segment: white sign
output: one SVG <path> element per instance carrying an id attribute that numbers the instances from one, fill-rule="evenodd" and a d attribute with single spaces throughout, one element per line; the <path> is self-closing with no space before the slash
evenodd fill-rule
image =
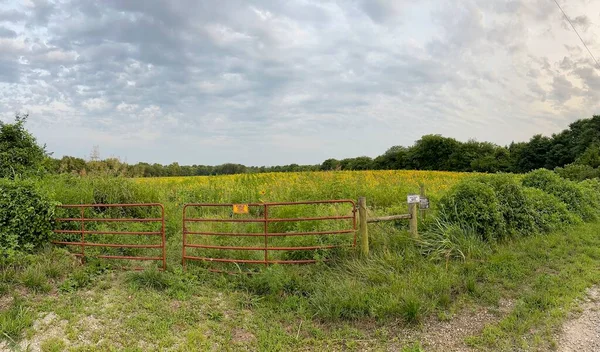
<path id="1" fill-rule="evenodd" d="M 420 195 L 408 195 L 407 197 L 407 201 L 409 204 L 416 203 L 420 203 Z"/>

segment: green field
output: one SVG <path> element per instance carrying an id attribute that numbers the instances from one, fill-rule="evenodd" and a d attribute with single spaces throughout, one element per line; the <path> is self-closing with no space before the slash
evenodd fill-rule
<path id="1" fill-rule="evenodd" d="M 355 200 L 360 196 L 367 197 L 371 216 L 407 213 L 406 194 L 419 193 L 419 185 L 424 184 L 433 204 L 440 195 L 459 180 L 473 175 L 465 173 L 401 171 L 367 171 L 360 172 L 292 173 L 250 174 L 208 177 L 178 177 L 129 180 L 97 178 L 84 178 L 74 180 L 70 177 L 59 177 L 47 180 L 45 186 L 61 204 L 122 203 L 162 203 L 165 207 L 169 266 L 178 265 L 181 261 L 182 221 L 183 205 L 187 203 L 242 203 L 287 202 L 335 199 L 348 199 Z M 314 216 L 351 215 L 351 208 L 347 205 L 293 206 L 272 208 L 270 216 L 284 218 Z M 351 236 L 336 236 L 290 237 L 272 238 L 270 246 L 309 246 L 353 243 Z M 338 221 L 312 221 L 271 224 L 270 232 L 316 231 L 346 229 L 351 224 Z M 198 224 L 189 224 L 189 230 L 223 232 L 260 232 L 262 224 Z M 243 238 L 239 237 L 203 238 L 195 236 L 189 241 L 219 245 L 255 246 L 263 238 Z M 188 209 L 188 216 L 226 218 L 231 215 L 229 208 Z M 159 229 L 156 224 L 103 224 L 105 230 L 154 231 Z M 214 256 L 224 255 L 241 259 L 259 259 L 261 254 L 241 251 L 220 253 L 213 251 L 203 251 Z M 104 254 L 141 255 L 156 255 L 156 250 L 129 250 L 103 250 Z M 95 216 L 104 217 L 128 217 L 136 214 L 122 213 L 122 209 L 114 209 Z M 115 236 L 91 236 L 89 241 L 127 241 L 131 239 Z M 309 259 L 313 252 L 297 253 L 283 253 L 274 253 L 273 259 L 285 259 L 287 255 L 300 255 L 302 259 Z M 63 217 L 79 217 L 78 208 L 58 213 Z M 159 217 L 158 208 L 138 215 L 142 217 Z M 256 218 L 261 207 L 253 207 L 249 218 Z M 150 238 L 145 241 L 138 239 L 138 243 L 155 244 L 157 239 Z M 76 234 L 56 239 L 78 240 Z M 78 229 L 79 224 L 74 222 L 69 229 Z M 90 249 L 90 254 L 99 253 L 100 249 Z M 399 228 L 405 228 L 407 223 L 398 223 Z M 327 255 L 328 251 L 319 254 Z"/>
<path id="2" fill-rule="evenodd" d="M 6 348 L 52 351 L 121 350 L 139 351 L 156 350 L 441 350 L 466 347 L 483 350 L 548 350 L 555 345 L 555 332 L 586 288 L 600 282 L 600 226 L 584 204 L 565 204 L 560 197 L 562 191 L 591 185 L 567 183 L 548 189 L 553 195 L 519 185 L 522 179 L 533 185 L 546 176 L 487 176 L 462 173 L 402 171 L 372 171 L 364 172 L 293 173 L 205 177 L 146 179 L 52 177 L 39 180 L 40 187 L 62 204 L 160 202 L 166 206 L 167 272 L 159 272 L 150 265 L 143 271 L 122 271 L 113 261 L 90 258 L 83 266 L 63 248 L 49 247 L 36 254 L 20 256 L 2 262 L 0 269 L 0 328 Z M 208 272 L 205 265 L 192 265 L 184 272 L 181 266 L 181 215 L 183 204 L 194 202 L 220 202 L 235 203 L 367 198 L 371 216 L 406 213 L 406 194 L 418 192 L 420 184 L 424 184 L 433 206 L 425 221 L 420 221 L 421 237 L 414 239 L 408 234 L 406 221 L 369 225 L 371 254 L 364 258 L 351 248 L 329 254 L 330 261 L 316 264 L 241 268 L 257 272 L 252 275 L 231 275 Z M 472 190 L 492 192 L 486 202 L 499 200 L 497 206 L 506 215 L 506 194 L 526 195 L 527 205 L 520 213 L 505 216 L 493 239 L 477 235 L 477 229 L 438 218 L 440 204 L 471 204 L 478 199 L 457 203 Z M 568 218 L 536 216 L 527 212 L 552 208 L 572 215 L 573 225 L 561 224 Z M 279 216 L 324 214 L 338 210 L 326 208 L 308 209 L 301 207 Z M 460 205 L 461 216 L 481 216 L 481 212 Z M 126 212 L 107 213 L 95 209 L 95 216 L 132 216 Z M 94 240 L 126 241 L 113 236 L 98 235 Z M 531 233 L 519 231 L 525 224 L 531 224 Z M 455 332 L 440 334 L 446 325 Z M 485 182 L 498 185 L 490 191 Z M 296 231 L 300 228 L 284 228 L 279 231 Z M 522 212 L 533 217 L 518 217 Z M 303 231 L 314 230 L 307 224 Z"/>

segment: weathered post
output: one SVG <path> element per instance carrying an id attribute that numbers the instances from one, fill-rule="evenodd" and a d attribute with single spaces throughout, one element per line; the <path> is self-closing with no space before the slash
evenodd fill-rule
<path id="1" fill-rule="evenodd" d="M 422 199 L 426 199 L 425 186 L 425 185 L 421 183 L 420 186 L 420 198 Z M 423 222 L 423 219 L 424 221 L 427 213 L 427 209 L 423 207 L 420 206 L 420 216 Z"/>
<path id="2" fill-rule="evenodd" d="M 368 256 L 369 250 L 368 228 L 367 225 L 367 216 L 366 197 L 359 197 L 358 201 L 359 219 L 359 229 L 361 248 L 361 254 L 364 256 Z"/>
<path id="3" fill-rule="evenodd" d="M 418 236 L 418 216 L 417 218 L 419 203 L 417 202 L 413 202 L 409 203 L 409 212 L 410 216 L 409 225 L 409 229 L 410 233 L 413 238 L 417 238 Z"/>

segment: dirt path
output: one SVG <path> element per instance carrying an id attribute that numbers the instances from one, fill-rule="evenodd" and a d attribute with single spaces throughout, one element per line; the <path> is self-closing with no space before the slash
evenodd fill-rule
<path id="1" fill-rule="evenodd" d="M 565 323 L 558 341 L 559 347 L 558 352 L 593 352 L 600 351 L 600 286 L 596 286 L 588 290 L 586 298 L 582 302 L 581 307 L 582 313 L 575 318 Z"/>

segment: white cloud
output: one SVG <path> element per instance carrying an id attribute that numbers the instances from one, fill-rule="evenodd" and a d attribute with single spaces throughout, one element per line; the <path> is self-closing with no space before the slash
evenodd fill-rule
<path id="1" fill-rule="evenodd" d="M 380 154 L 393 145 L 408 145 L 425 133 L 440 133 L 465 140 L 472 137 L 504 144 L 536 134 L 557 132 L 574 119 L 588 117 L 600 109 L 600 75 L 581 43 L 552 1 L 534 0 L 395 1 L 319 1 L 313 0 L 222 2 L 197 1 L 115 2 L 71 0 L 55 2 L 37 0 L 15 6 L 0 2 L 0 28 L 8 28 L 0 36 L 0 116 L 7 119 L 17 110 L 30 111 L 38 138 L 59 156 L 73 150 L 73 144 L 88 151 L 94 143 L 130 161 L 139 160 L 188 163 L 218 163 L 230 161 L 252 164 L 316 163 L 328 158 Z M 596 57 L 600 57 L 599 24 L 593 14 L 600 14 L 600 3 L 585 0 L 559 1 Z M 73 138 L 54 138 L 67 129 Z M 245 145 L 249 152 L 240 153 L 234 145 Z"/>
<path id="2" fill-rule="evenodd" d="M 106 99 L 102 98 L 91 98 L 93 99 L 88 99 L 82 102 L 82 106 L 89 110 L 94 111 L 99 110 L 103 110 L 107 109 L 110 105 L 110 104 Z"/>

